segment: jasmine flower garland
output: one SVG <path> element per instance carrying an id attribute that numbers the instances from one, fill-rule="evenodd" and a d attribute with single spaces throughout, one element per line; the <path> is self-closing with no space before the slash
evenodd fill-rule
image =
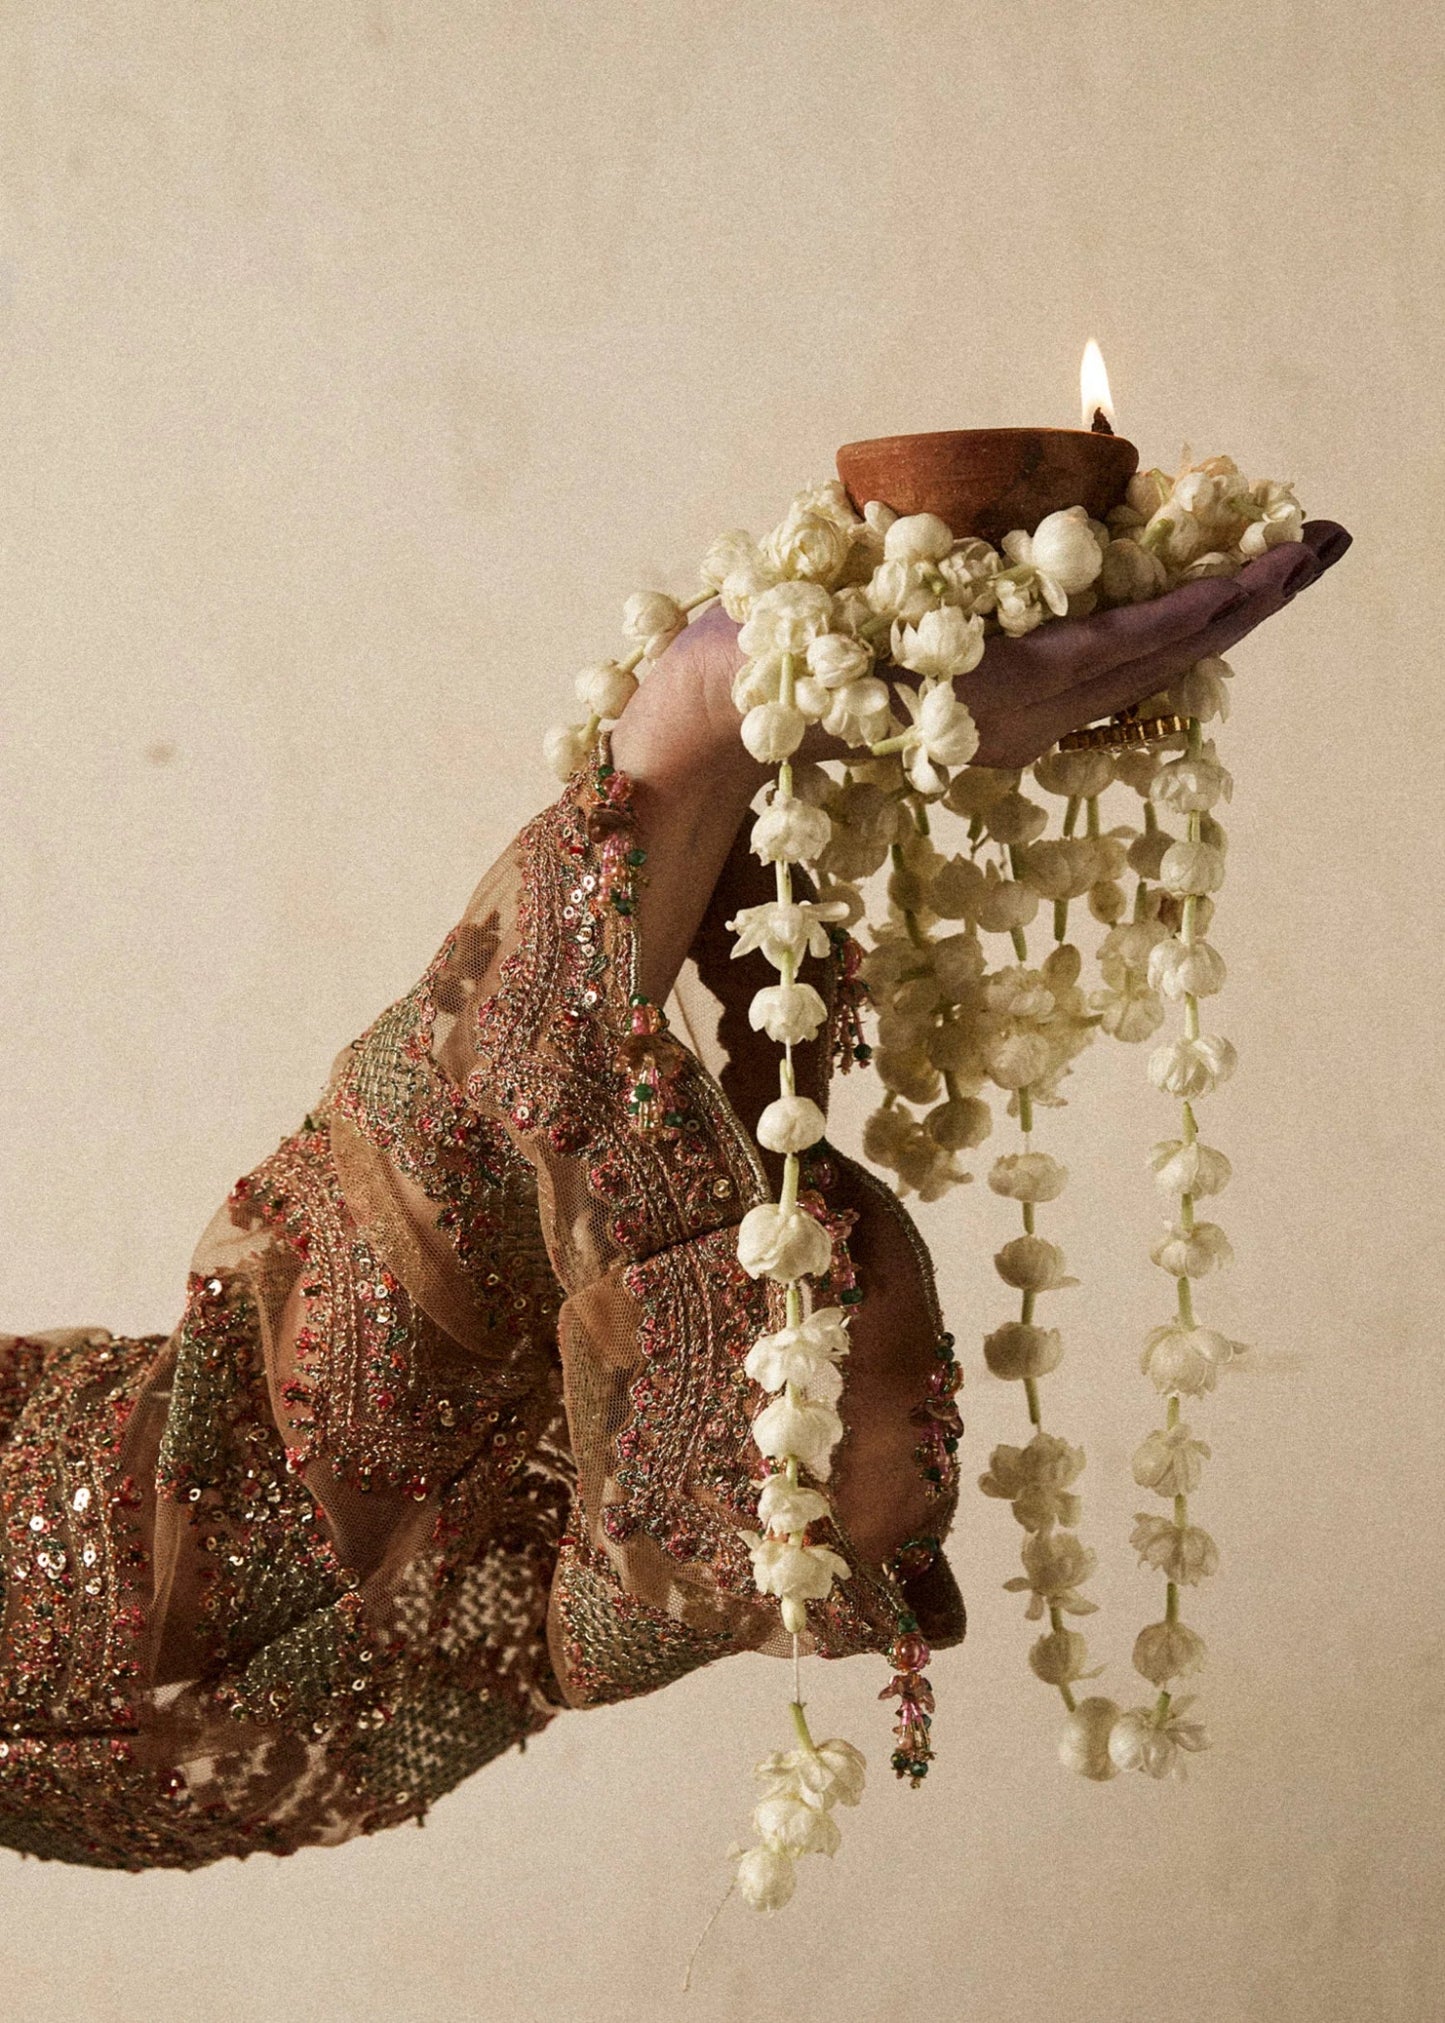
<path id="1" fill-rule="evenodd" d="M 826 954 L 833 924 L 865 919 L 862 885 L 887 868 L 887 908 L 872 930 L 862 970 L 877 1009 L 880 1105 L 865 1129 L 865 1154 L 894 1174 L 899 1192 L 934 1201 L 970 1179 L 961 1157 L 988 1138 L 999 1093 L 1020 1131 L 1019 1148 L 992 1161 L 989 1188 L 1019 1206 L 1020 1229 L 997 1250 L 994 1266 L 1019 1303 L 983 1340 L 986 1368 L 1023 1388 L 1031 1431 L 1026 1445 L 996 1447 L 980 1484 L 1024 1529 L 1023 1573 L 1005 1583 L 1046 1626 L 1029 1650 L 1030 1668 L 1064 1700 L 1063 1763 L 1094 1780 L 1134 1768 L 1160 1778 L 1208 1740 L 1175 1688 L 1204 1662 L 1204 1640 L 1179 1619 L 1179 1591 L 1213 1574 L 1218 1548 L 1188 1513 L 1209 1449 L 1180 1418 L 1181 1398 L 1203 1396 L 1243 1351 L 1195 1316 L 1193 1284 L 1230 1260 L 1225 1232 L 1196 1209 L 1229 1181 L 1228 1159 L 1200 1141 L 1194 1109 L 1234 1068 L 1230 1042 L 1200 1028 L 1200 1004 L 1223 985 L 1225 964 L 1207 937 L 1227 842 L 1214 811 L 1232 789 L 1203 724 L 1227 716 L 1227 665 L 1202 660 L 1156 706 L 1188 720 L 1188 733 L 1152 751 L 1056 751 L 1031 768 L 1032 784 L 1061 806 L 1057 831 L 1018 773 L 972 768 L 978 730 L 952 684 L 979 664 L 987 638 L 1151 598 L 1195 577 L 1234 574 L 1247 559 L 1300 536 L 1304 513 L 1289 486 L 1245 479 L 1228 458 L 1138 475 L 1106 526 L 1074 506 L 991 547 L 924 513 L 901 518 L 875 502 L 858 514 L 837 482 L 804 490 L 762 543 L 739 531 L 720 538 L 702 560 L 703 591 L 686 603 L 652 591 L 627 600 L 628 657 L 584 669 L 576 685 L 587 719 L 547 733 L 548 761 L 568 778 L 696 608 L 716 597 L 741 627 L 733 693 L 746 749 L 777 772 L 759 802 L 750 846 L 776 874 L 775 897 L 732 920 L 736 955 L 760 951 L 779 978 L 753 996 L 749 1019 L 780 1048 L 778 1094 L 761 1115 L 758 1142 L 784 1161 L 779 1199 L 750 1210 L 737 1235 L 743 1270 L 780 1287 L 782 1325 L 755 1343 L 744 1367 L 768 1398 L 752 1423 L 761 1466 L 757 1530 L 745 1533 L 758 1592 L 775 1598 L 794 1649 L 794 1749 L 758 1765 L 757 1844 L 737 1856 L 736 1887 L 754 1907 L 776 1910 L 793 1894 L 797 1861 L 838 1847 L 835 1808 L 860 1799 L 865 1760 L 848 1742 L 812 1740 L 797 1670 L 809 1610 L 848 1577 L 826 1493 L 846 1395 L 847 1322 L 843 1307 L 814 1310 L 808 1282 L 828 1271 L 831 1239 L 799 1200 L 800 1157 L 824 1137 L 824 1112 L 796 1090 L 792 1050 L 822 1029 L 825 1003 L 797 974 L 805 954 Z M 1165 1576 L 1165 1614 L 1138 1634 L 1132 1663 L 1158 1697 L 1132 1709 L 1074 1688 L 1096 1674 L 1077 1621 L 1097 1608 L 1083 1591 L 1097 1560 L 1078 1532 L 1084 1451 L 1044 1427 L 1040 1386 L 1066 1348 L 1037 1305 L 1077 1283 L 1037 1214 L 1063 1192 L 1067 1171 L 1034 1141 L 1035 1123 L 1099 1031 L 1130 1045 L 1157 1038 L 1170 1004 L 1180 1007 L 1180 1030 L 1149 1054 L 1150 1081 L 1181 1104 L 1179 1136 L 1156 1144 L 1149 1162 L 1172 1213 L 1150 1256 L 1176 1284 L 1176 1314 L 1147 1335 L 1141 1364 L 1167 1411 L 1133 1456 L 1135 1482 L 1170 1505 L 1170 1515 L 1141 1512 L 1131 1539 L 1143 1564 Z M 1100 927 L 1097 986 L 1087 990 L 1068 918 L 1080 900 Z M 794 761 L 814 723 L 857 754 L 841 769 Z M 1104 827 L 1100 799 L 1118 784 L 1141 797 L 1142 823 Z M 940 813 L 965 825 L 960 848 L 945 856 L 933 833 Z M 1045 906 L 1053 947 L 1031 962 L 1029 935 Z M 799 897 L 792 875 L 811 866 L 814 896 Z M 1007 959 L 991 967 L 987 936 L 1004 939 Z"/>

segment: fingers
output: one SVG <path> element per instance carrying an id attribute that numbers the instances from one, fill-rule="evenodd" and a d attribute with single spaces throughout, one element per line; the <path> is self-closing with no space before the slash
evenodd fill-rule
<path id="1" fill-rule="evenodd" d="M 1311 586 L 1352 544 L 1347 531 L 1330 522 L 1314 522 L 1304 530 L 1316 538 L 1279 546 L 1244 567 L 1234 580 L 1236 588 L 1244 592 L 1244 601 L 1207 625 L 1185 654 L 1165 652 L 1142 657 L 1128 672 L 1146 684 L 1135 694 L 1134 701 L 1167 685 L 1199 658 L 1227 653 L 1259 625 L 1282 610 L 1299 592 Z"/>
<path id="2" fill-rule="evenodd" d="M 1217 578 L 1189 583 L 1151 602 L 1115 609 L 1059 625 L 1047 623 L 1022 638 L 993 637 L 964 694 L 972 709 L 975 692 L 983 702 L 1038 702 L 1120 665 L 1187 640 L 1245 603 L 1249 592 L 1232 580 Z"/>
<path id="3" fill-rule="evenodd" d="M 1344 527 L 1334 522 L 1320 520 L 1305 523 L 1302 533 L 1302 540 L 1316 554 L 1322 572 L 1333 566 L 1353 544 L 1353 538 Z"/>
<path id="4" fill-rule="evenodd" d="M 1301 543 L 1283 544 L 1245 566 L 1232 582 L 1241 597 L 1195 635 L 1085 680 L 1042 701 L 1031 702 L 1002 722 L 990 748 L 997 756 L 986 756 L 983 743 L 976 763 L 1012 767 L 1031 762 L 1068 731 L 1131 707 L 1170 685 L 1199 659 L 1225 653 L 1337 562 L 1351 546 L 1351 535 L 1335 522 L 1307 522 Z"/>

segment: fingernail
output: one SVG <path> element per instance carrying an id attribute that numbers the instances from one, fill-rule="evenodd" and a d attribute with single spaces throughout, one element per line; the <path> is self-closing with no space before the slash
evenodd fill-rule
<path id="1" fill-rule="evenodd" d="M 1352 536 L 1344 528 L 1337 528 L 1321 543 L 1316 552 L 1321 568 L 1328 568 L 1338 561 L 1352 544 Z"/>

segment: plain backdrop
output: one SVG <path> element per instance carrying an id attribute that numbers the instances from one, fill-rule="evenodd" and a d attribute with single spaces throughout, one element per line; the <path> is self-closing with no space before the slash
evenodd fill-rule
<path id="1" fill-rule="evenodd" d="M 1236 655 L 1231 872 L 1215 935 L 1232 967 L 1220 1014 L 1243 1063 L 1211 1117 L 1239 1176 L 1221 1211 L 1238 1252 L 1209 1309 L 1259 1360 L 1193 1415 L 1216 1452 L 1194 1511 L 1222 1543 L 1223 1571 L 1191 1607 L 1212 1648 L 1204 1701 L 1219 1744 L 1184 1785 L 1083 1785 L 1056 1765 L 1057 1701 L 1029 1676 L 1009 1513 L 967 1489 L 953 1553 L 973 1614 L 968 1645 L 936 1662 L 938 1765 L 921 1792 L 893 1786 L 880 1661 L 821 1669 L 810 1690 L 821 1727 L 859 1740 L 876 1771 L 835 1864 L 813 1863 L 784 1918 L 727 1908 L 683 2003 L 680 1972 L 746 1822 L 751 1763 L 787 1737 L 782 1668 L 736 1659 L 641 1703 L 569 1718 L 438 1805 L 427 1826 L 330 1851 L 135 1878 L 0 1858 L 0 1956 L 7 2023 L 396 2023 L 748 2018 L 1124 2023 L 1427 2023 L 1441 2013 L 1442 1758 L 1440 760 L 1441 29 L 1419 0 L 1106 0 L 577 2 L 12 0 L 0 12 L 0 833 L 2 1322 L 166 1331 L 178 1314 L 190 1246 L 230 1183 L 298 1122 L 338 1048 L 413 980 L 506 836 L 552 792 L 538 749 L 580 663 L 615 650 L 620 600 L 636 587 L 692 588 L 691 559 L 724 527 L 765 527 L 847 438 L 916 428 L 1076 420 L 1076 362 L 1092 331 L 1111 364 L 1121 423 L 1151 462 L 1226 450 L 1356 530 L 1348 562 Z M 1076 1176 L 1054 1225 L 1082 1276 L 1050 1411 L 1088 1450 L 1086 1532 L 1102 1551 L 1096 1644 L 1126 1694 L 1128 1644 L 1160 1594 L 1129 1553 L 1129 1451 L 1156 1414 L 1136 1353 L 1162 1296 L 1145 1254 L 1158 1212 L 1141 1153 L 1168 1124 L 1135 1050 L 1099 1047 L 1050 1133 Z M 977 1343 L 1000 1310 L 989 1254 L 1013 1222 L 980 1184 L 926 1218 L 968 1370 L 966 1482 L 1022 1423 L 1019 1393 L 986 1377 Z"/>

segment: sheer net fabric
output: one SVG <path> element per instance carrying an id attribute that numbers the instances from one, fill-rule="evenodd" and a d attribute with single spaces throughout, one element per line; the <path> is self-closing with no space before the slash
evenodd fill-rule
<path id="1" fill-rule="evenodd" d="M 665 1032 L 645 1044 L 665 1075 L 667 1115 L 641 1130 L 632 1100 L 643 1042 L 630 1030 L 638 853 L 626 780 L 604 767 L 580 778 L 501 855 L 421 981 L 339 1057 L 317 1110 L 235 1189 L 199 1244 L 181 1323 L 170 1338 L 117 1339 L 97 1328 L 0 1340 L 0 1502 L 5 1600 L 0 1643 L 0 1842 L 36 1855 L 107 1867 L 198 1866 L 223 1856 L 335 1842 L 405 1820 L 567 1707 L 644 1694 L 730 1651 L 787 1649 L 774 1602 L 757 1596 L 739 1529 L 756 1523 L 758 1459 L 748 1429 L 762 1398 L 741 1367 L 756 1334 L 781 1320 L 778 1291 L 748 1279 L 735 1261 L 736 1224 L 770 1189 L 747 1131 L 774 1069 L 745 1024 L 754 978 L 726 960 L 722 921 L 749 897 L 750 860 L 735 854 L 698 939 L 688 1003 L 721 997 L 722 1082 Z M 852 1304 L 856 1317 L 835 1497 L 852 1578 L 811 1611 L 807 1646 L 831 1655 L 888 1648 L 911 1610 L 937 1643 L 962 1634 L 962 1607 L 936 1546 L 955 1503 L 948 1359 L 924 1249 L 891 1195 L 825 1146 L 806 1175 L 813 1205 L 835 1235 L 834 1267 L 814 1295 Z M 842 949 L 814 978 L 845 1022 Z M 827 1074 L 822 1045 L 804 1065 L 815 1090 Z"/>

